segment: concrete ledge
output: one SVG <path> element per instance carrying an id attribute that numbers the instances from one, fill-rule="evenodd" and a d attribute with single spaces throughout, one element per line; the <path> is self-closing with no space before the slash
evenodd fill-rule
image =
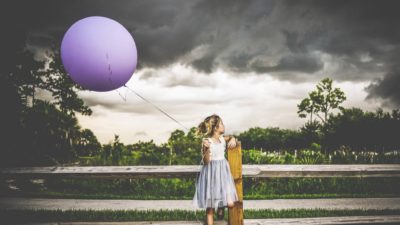
<path id="1" fill-rule="evenodd" d="M 357 216 L 335 217 L 327 217 L 305 218 L 272 219 L 244 219 L 244 225 L 271 225 L 275 224 L 280 225 L 313 225 L 328 224 L 332 225 L 339 224 L 400 224 L 400 215 L 390 215 L 386 216 Z M 132 222 L 70 222 L 50 223 L 46 223 L 24 224 L 25 225 L 90 225 L 88 224 L 97 225 L 199 225 L 203 223 L 196 221 L 140 221 Z M 227 225 L 227 221 L 215 221 L 213 225 Z"/>

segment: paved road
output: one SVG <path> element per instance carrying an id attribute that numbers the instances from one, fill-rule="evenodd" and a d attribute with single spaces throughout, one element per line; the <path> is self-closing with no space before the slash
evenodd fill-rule
<path id="1" fill-rule="evenodd" d="M 362 225 L 371 224 L 400 224 L 400 215 L 384 215 L 382 216 L 357 216 L 335 217 L 326 217 L 304 218 L 292 218 L 284 219 L 286 218 L 268 219 L 244 219 L 244 225 L 272 225 L 270 224 L 279 225 L 319 225 L 323 224 L 328 225 L 339 225 L 348 224 L 357 225 L 364 224 Z M 134 221 L 129 222 L 68 222 L 44 223 L 28 224 L 31 225 L 199 225 L 203 224 L 199 221 Z M 228 225 L 226 221 L 214 221 L 214 225 Z M 22 225 L 28 225 L 27 223 Z"/>
<path id="2" fill-rule="evenodd" d="M 193 207 L 190 200 L 98 200 L 76 199 L 52 199 L 30 198 L 22 198 L 10 197 L 8 198 L 0 198 L 0 208 L 17 209 L 54 209 L 69 210 L 73 209 L 112 210 L 157 210 L 164 209 L 201 210 L 205 210 Z M 400 198 L 342 198 L 338 199 L 285 199 L 263 200 L 245 200 L 243 205 L 244 209 L 303 209 L 312 209 L 316 208 L 331 209 L 400 209 Z"/>

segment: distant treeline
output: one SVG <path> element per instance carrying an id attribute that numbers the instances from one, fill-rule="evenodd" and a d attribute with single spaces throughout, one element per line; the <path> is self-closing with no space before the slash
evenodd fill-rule
<path id="1" fill-rule="evenodd" d="M 92 130 L 83 128 L 79 125 L 75 113 L 90 116 L 92 111 L 75 92 L 84 89 L 73 82 L 67 74 L 60 60 L 59 50 L 54 49 L 48 54 L 45 61 L 34 60 L 33 53 L 22 48 L 9 55 L 12 59 L 0 69 L 0 100 L 3 104 L 0 125 L 1 137 L 0 166 L 37 165 L 51 165 L 75 162 L 80 157 L 96 157 L 105 164 L 110 163 L 116 165 L 124 157 L 133 163 L 144 162 L 167 164 L 188 164 L 194 160 L 199 158 L 200 138 L 195 136 L 195 126 L 188 133 L 178 130 L 172 132 L 167 142 L 158 146 L 153 141 L 147 142 L 140 141 L 134 144 L 126 145 L 120 142 L 118 134 L 110 144 L 101 145 Z M 281 129 L 277 127 L 254 127 L 236 135 L 241 142 L 243 149 L 260 149 L 281 151 L 308 148 L 314 143 L 320 145 L 325 154 L 339 148 L 343 145 L 349 147 L 355 151 L 380 151 L 399 150 L 400 119 L 399 110 L 394 110 L 390 113 L 379 108 L 374 112 L 366 112 L 358 108 L 344 108 L 339 105 L 347 98 L 339 88 L 332 89 L 332 79 L 325 78 L 317 86 L 317 90 L 310 92 L 308 97 L 302 100 L 298 107 L 298 116 L 303 118 L 310 117 L 307 123 L 298 130 Z M 52 97 L 51 102 L 38 98 L 39 91 L 49 93 Z M 333 108 L 340 111 L 336 114 L 332 113 Z"/>
<path id="2" fill-rule="evenodd" d="M 245 149 L 253 148 L 269 150 L 282 150 L 299 149 L 309 147 L 312 142 L 319 143 L 326 152 L 331 152 L 343 145 L 350 147 L 355 151 L 369 151 L 384 152 L 392 150 L 400 150 L 400 115 L 399 110 L 394 110 L 390 113 L 386 112 L 379 108 L 374 112 L 365 112 L 361 109 L 352 107 L 354 108 L 344 108 L 337 114 L 330 117 L 324 125 L 315 125 L 308 123 L 298 130 L 294 130 L 274 128 L 259 128 L 261 127 L 252 128 L 239 134 L 239 138 L 242 143 L 242 147 Z"/>

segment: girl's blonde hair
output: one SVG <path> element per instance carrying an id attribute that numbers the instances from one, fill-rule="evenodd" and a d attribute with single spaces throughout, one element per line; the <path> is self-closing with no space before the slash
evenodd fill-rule
<path id="1" fill-rule="evenodd" d="M 220 116 L 219 116 L 216 114 L 212 114 L 212 115 L 205 118 L 198 126 L 196 130 L 196 135 L 200 137 L 211 137 L 213 134 L 215 128 L 218 128 L 219 124 L 221 120 Z"/>

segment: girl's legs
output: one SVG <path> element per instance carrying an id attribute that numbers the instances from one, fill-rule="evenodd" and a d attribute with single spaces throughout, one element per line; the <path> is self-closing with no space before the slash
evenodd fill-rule
<path id="1" fill-rule="evenodd" d="M 213 225 L 213 224 L 214 208 L 208 208 L 206 209 L 207 219 L 207 225 Z"/>
<path id="2" fill-rule="evenodd" d="M 228 208 L 230 208 L 234 206 L 234 203 L 231 198 L 229 194 L 227 196 L 227 204 Z"/>
<path id="3" fill-rule="evenodd" d="M 224 215 L 224 207 L 218 207 L 217 213 L 218 217 L 218 219 L 221 219 L 219 220 L 223 219 Z"/>

